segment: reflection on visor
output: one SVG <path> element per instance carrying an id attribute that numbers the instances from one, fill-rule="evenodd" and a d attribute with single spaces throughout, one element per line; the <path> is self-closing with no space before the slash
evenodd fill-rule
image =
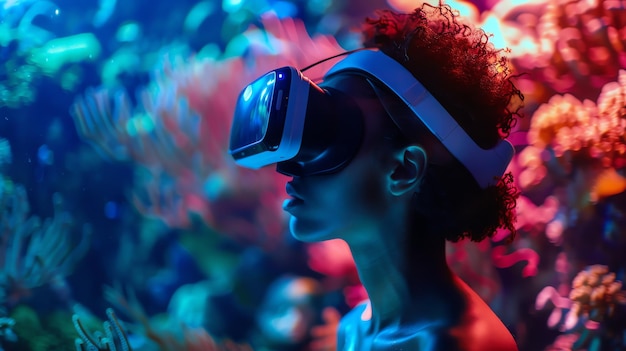
<path id="1" fill-rule="evenodd" d="M 236 145 L 231 145 L 231 149 L 237 149 L 241 147 L 259 142 L 263 139 L 267 131 L 276 79 L 276 72 L 273 71 L 249 85 L 244 90 L 241 97 L 238 101 L 236 108 L 235 115 L 249 120 L 245 122 L 239 122 L 232 124 L 236 129 L 232 131 L 231 140 L 236 141 Z"/>

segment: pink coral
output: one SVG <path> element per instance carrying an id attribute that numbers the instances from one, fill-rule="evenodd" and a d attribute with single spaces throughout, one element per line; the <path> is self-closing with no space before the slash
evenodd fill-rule
<path id="1" fill-rule="evenodd" d="M 537 273 L 540 256 L 534 249 L 527 247 L 519 248 L 507 254 L 507 247 L 504 245 L 494 246 L 492 250 L 492 258 L 495 266 L 501 268 L 511 267 L 519 262 L 526 262 L 526 264 L 522 270 L 522 277 L 528 277 L 535 276 Z"/>
<path id="2" fill-rule="evenodd" d="M 555 264 L 555 270 L 560 283 L 556 288 L 552 286 L 546 286 L 537 294 L 535 302 L 535 309 L 541 310 L 547 307 L 552 307 L 552 311 L 547 321 L 548 327 L 552 328 L 559 327 L 561 331 L 572 330 L 577 324 L 579 319 L 577 315 L 570 312 L 573 304 L 572 300 L 568 298 L 569 290 L 569 285 L 568 274 L 570 266 L 565 253 L 561 252 L 557 257 Z"/>
<path id="3" fill-rule="evenodd" d="M 531 81 L 540 82 L 559 94 L 570 93 L 578 97 L 593 98 L 603 85 L 615 79 L 619 70 L 626 62 L 624 27 L 626 23 L 623 19 L 626 11 L 620 1 L 557 0 L 553 1 L 516 2 L 512 4 L 502 1 L 492 10 L 500 18 L 516 29 L 514 37 L 508 38 L 513 41 L 522 36 L 525 41 L 532 44 L 532 50 L 514 50 L 513 54 L 518 54 L 512 61 L 518 72 L 529 72 Z"/>
<path id="4" fill-rule="evenodd" d="M 561 296 L 553 286 L 547 286 L 538 293 L 535 303 L 535 307 L 538 311 L 544 309 L 549 301 L 554 307 L 548 319 L 547 324 L 549 327 L 553 328 L 560 324 L 567 310 L 571 308 L 572 302 L 569 298 Z M 568 316 L 565 323 L 565 329 L 570 329 L 575 326 L 578 320 L 577 316 Z"/>

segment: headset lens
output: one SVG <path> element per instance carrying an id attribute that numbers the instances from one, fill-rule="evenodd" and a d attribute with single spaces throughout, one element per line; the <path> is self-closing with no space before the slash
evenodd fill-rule
<path id="1" fill-rule="evenodd" d="M 264 139 L 268 129 L 276 79 L 276 72 L 272 71 L 246 87 L 239 97 L 234 116 L 233 129 L 231 132 L 230 149 L 235 150 L 260 142 Z"/>

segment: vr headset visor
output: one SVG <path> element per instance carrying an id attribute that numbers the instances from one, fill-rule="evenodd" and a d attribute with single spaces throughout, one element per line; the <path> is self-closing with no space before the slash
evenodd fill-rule
<path id="1" fill-rule="evenodd" d="M 348 93 L 322 84 L 318 86 L 293 67 L 284 67 L 270 72 L 248 85 L 239 95 L 232 126 L 229 152 L 239 165 L 255 169 L 276 163 L 277 171 L 292 176 L 298 176 L 333 173 L 338 171 L 348 164 L 360 147 L 363 133 L 363 113 Z M 367 49 L 351 53 L 332 67 L 324 76 L 324 82 L 344 74 L 359 75 L 371 80 L 393 92 L 445 147 L 471 173 L 478 184 L 484 188 L 495 183 L 496 179 L 503 175 L 514 153 L 512 145 L 506 140 L 502 140 L 492 149 L 483 149 L 474 142 L 445 109 L 401 64 L 379 51 Z M 406 115 L 401 122 L 391 115 L 397 125 L 406 124 Z"/>

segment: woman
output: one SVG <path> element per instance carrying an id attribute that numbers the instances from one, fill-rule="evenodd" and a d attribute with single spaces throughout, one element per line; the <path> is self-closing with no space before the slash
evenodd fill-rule
<path id="1" fill-rule="evenodd" d="M 465 237 L 478 241 L 494 234 L 497 227 L 512 228 L 515 191 L 510 188 L 511 180 L 506 176 L 496 185 L 484 190 L 473 184 L 471 177 L 434 138 L 424 134 L 409 136 L 401 134 L 367 85 L 350 82 L 356 77 L 334 82 L 335 86 L 348 85 L 365 115 L 365 135 L 360 149 L 348 165 L 336 174 L 294 178 L 287 186 L 287 193 L 303 201 L 286 209 L 292 215 L 290 227 L 295 238 L 309 242 L 340 238 L 346 241 L 352 252 L 360 278 L 370 298 L 369 305 L 358 307 L 341 320 L 337 350 L 517 350 L 510 333 L 482 299 L 449 270 L 445 255 L 445 239 L 456 241 Z M 487 44 L 485 33 L 458 24 L 450 8 L 423 7 L 408 16 L 382 11 L 379 18 L 367 20 L 365 46 L 377 47 L 400 62 L 416 76 L 478 144 L 489 148 L 510 128 L 516 115 L 510 104 L 513 97 L 521 97 L 506 77 L 505 64 L 497 51 Z M 496 75 L 497 66 L 503 70 Z"/>
<path id="2" fill-rule="evenodd" d="M 341 320 L 338 336 L 338 350 L 503 350 L 518 350 L 513 337 L 487 304 L 448 268 L 445 253 L 445 240 L 457 241 L 464 238 L 479 241 L 492 236 L 499 227 L 513 231 L 515 201 L 517 194 L 509 174 L 486 180 L 474 164 L 485 160 L 459 157 L 459 138 L 442 136 L 427 123 L 412 109 L 406 97 L 377 80 L 362 74 L 330 74 L 320 86 L 339 97 L 345 106 L 338 114 L 339 118 L 360 115 L 363 130 L 359 146 L 346 162 L 337 163 L 324 172 L 306 172 L 307 165 L 338 151 L 311 152 L 306 156 L 278 163 L 277 170 L 294 178 L 285 187 L 291 199 L 285 202 L 284 209 L 291 214 L 290 229 L 297 239 L 310 242 L 341 238 L 349 245 L 361 280 L 369 296 L 369 304 L 355 308 Z M 488 151 L 501 144 L 518 116 L 516 105 L 523 98 L 509 79 L 506 58 L 488 43 L 488 36 L 483 31 L 460 24 L 450 7 L 424 5 L 410 14 L 399 14 L 389 11 L 380 12 L 377 18 L 366 20 L 364 45 L 382 52 L 406 68 L 448 112 L 475 144 Z M 332 133 L 350 134 L 349 127 L 338 133 L 325 116 L 308 116 L 304 128 L 303 144 L 313 124 L 325 123 L 331 129 L 317 133 L 318 138 L 333 140 Z M 358 123 L 354 123 L 354 130 L 360 130 Z"/>

